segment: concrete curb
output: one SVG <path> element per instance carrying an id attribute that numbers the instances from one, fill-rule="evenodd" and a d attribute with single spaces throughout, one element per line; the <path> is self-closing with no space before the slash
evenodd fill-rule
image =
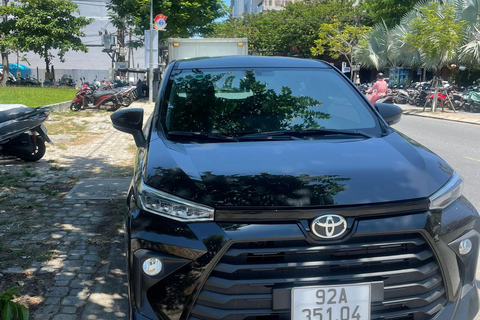
<path id="1" fill-rule="evenodd" d="M 71 102 L 72 101 L 67 101 L 59 103 L 48 105 L 53 107 L 52 111 L 57 112 L 63 112 L 69 110 Z"/>
<path id="2" fill-rule="evenodd" d="M 458 112 L 443 112 L 439 113 L 435 112 L 412 109 L 413 108 L 407 108 L 400 106 L 403 110 L 403 115 L 409 115 L 428 118 L 432 118 L 450 121 L 466 123 L 480 125 L 480 117 L 478 117 L 462 114 Z"/>

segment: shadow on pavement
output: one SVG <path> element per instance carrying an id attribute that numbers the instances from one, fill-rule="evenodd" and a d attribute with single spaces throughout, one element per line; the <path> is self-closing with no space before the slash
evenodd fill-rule
<path id="1" fill-rule="evenodd" d="M 2 209 L 0 215 L 0 291 L 13 284 L 22 283 L 20 291 L 31 312 L 31 319 L 125 319 L 127 315 L 127 294 L 122 222 L 125 212 L 125 197 L 130 179 L 124 167 L 113 165 L 100 158 L 72 157 L 66 163 L 41 160 L 36 163 L 27 163 L 10 159 L 0 161 L 0 200 Z M 45 279 L 44 284 L 40 286 L 36 280 L 40 278 Z M 83 181 L 80 177 L 90 177 Z"/>

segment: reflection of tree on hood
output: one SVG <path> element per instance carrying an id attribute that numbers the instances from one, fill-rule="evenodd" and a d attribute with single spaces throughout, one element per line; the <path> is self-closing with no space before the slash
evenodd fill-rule
<path id="1" fill-rule="evenodd" d="M 267 173 L 263 173 L 256 175 L 216 175 L 212 172 L 203 172 L 201 180 L 192 179 L 179 169 L 168 169 L 156 168 L 154 176 L 147 176 L 146 183 L 153 187 L 181 197 L 209 205 L 242 206 L 298 206 L 335 205 L 334 196 L 346 190 L 343 182 L 351 180 L 337 175 L 312 176 L 305 174 L 297 176 L 287 175 L 275 175 Z"/>
<path id="2" fill-rule="evenodd" d="M 257 206 L 260 204 L 263 206 L 292 206 L 333 205 L 335 195 L 345 190 L 345 186 L 339 182 L 350 180 L 336 175 L 316 176 L 310 176 L 306 174 L 298 176 L 284 175 L 274 175 L 267 173 L 262 173 L 258 175 L 237 175 L 229 176 L 215 175 L 211 172 L 207 172 L 203 174 L 203 179 L 209 191 L 209 186 L 214 186 L 216 190 L 226 190 L 221 194 L 214 195 L 215 200 L 223 203 L 227 206 L 231 205 L 240 206 Z"/>
<path id="3" fill-rule="evenodd" d="M 329 114 L 311 110 L 311 107 L 320 105 L 322 103 L 310 97 L 300 96 L 293 96 L 291 87 L 283 86 L 280 93 L 268 88 L 268 84 L 257 81 L 253 71 L 247 71 L 238 88 L 232 88 L 233 79 L 230 75 L 220 89 L 215 84 L 228 73 L 213 75 L 209 74 L 205 75 L 198 71 L 195 75 L 178 78 L 174 80 L 177 88 L 185 88 L 186 99 L 174 94 L 172 103 L 174 107 L 171 112 L 169 129 L 173 131 L 206 132 L 219 132 L 228 134 L 262 132 L 294 129 L 319 128 L 316 119 L 329 119 Z M 244 98 L 232 99 L 226 99 L 215 96 L 215 92 L 238 92 L 252 94 Z M 296 119 L 300 120 L 296 124 L 291 124 Z"/>

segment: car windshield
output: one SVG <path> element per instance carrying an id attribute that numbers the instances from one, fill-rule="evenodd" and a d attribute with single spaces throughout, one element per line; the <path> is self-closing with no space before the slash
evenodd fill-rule
<path id="1" fill-rule="evenodd" d="M 381 133 L 377 118 L 367 104 L 346 80 L 333 70 L 328 69 L 270 68 L 243 68 L 225 70 L 221 69 L 210 69 L 176 70 L 168 81 L 167 93 L 162 114 L 162 122 L 167 132 L 183 133 L 190 132 L 232 136 L 236 137 L 254 133 L 276 132 L 291 130 L 305 130 L 320 129 L 346 131 L 359 130 L 373 134 Z"/>

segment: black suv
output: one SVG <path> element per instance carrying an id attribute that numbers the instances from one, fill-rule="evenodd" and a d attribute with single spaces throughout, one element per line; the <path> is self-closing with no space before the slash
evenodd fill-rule
<path id="1" fill-rule="evenodd" d="M 462 178 L 436 154 L 389 127 L 400 119 L 401 109 L 395 105 L 377 104 L 373 106 L 347 78 L 331 65 L 320 61 L 289 58 L 244 56 L 181 60 L 169 64 L 162 82 L 156 108 L 143 128 L 143 109 L 125 109 L 112 114 L 113 127 L 132 134 L 138 147 L 134 175 L 127 202 L 126 235 L 131 319 L 248 320 L 303 319 L 307 320 L 430 319 L 473 319 L 478 310 L 478 295 L 475 277 L 480 227 L 478 211 L 462 196 Z"/>

